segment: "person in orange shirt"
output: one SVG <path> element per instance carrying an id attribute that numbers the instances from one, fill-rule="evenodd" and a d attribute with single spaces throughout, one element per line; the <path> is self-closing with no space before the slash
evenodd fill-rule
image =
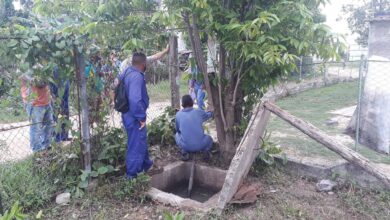
<path id="1" fill-rule="evenodd" d="M 33 78 L 27 73 L 20 78 L 21 82 L 21 94 L 27 114 L 28 114 L 31 123 L 30 130 L 30 146 L 34 152 L 36 152 L 47 149 L 50 147 L 51 140 L 53 136 L 53 128 L 54 124 L 53 115 L 53 111 L 51 105 L 51 97 L 49 87 L 49 85 L 45 82 L 40 81 Z"/>

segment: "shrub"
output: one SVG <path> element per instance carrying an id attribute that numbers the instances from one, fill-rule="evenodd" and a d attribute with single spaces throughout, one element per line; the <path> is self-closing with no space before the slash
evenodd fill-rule
<path id="1" fill-rule="evenodd" d="M 175 120 L 176 110 L 171 107 L 167 107 L 164 111 L 163 114 L 153 120 L 148 127 L 148 141 L 149 145 L 153 146 L 154 145 L 161 145 L 170 146 L 175 145 L 175 141 L 174 136 L 176 131 L 175 128 Z"/>
<path id="2" fill-rule="evenodd" d="M 115 197 L 120 200 L 129 199 L 132 201 L 140 202 L 142 203 L 144 202 L 146 198 L 145 193 L 150 187 L 150 178 L 149 176 L 142 173 L 137 176 L 137 177 L 130 180 L 126 178 L 122 178 L 121 180 L 117 182 L 117 189 L 114 194 Z"/>
<path id="3" fill-rule="evenodd" d="M 19 204 L 19 202 L 15 202 L 13 206 L 10 209 L 10 210 L 5 211 L 4 215 L 1 215 L 0 213 L 0 220 L 15 220 L 13 219 L 22 220 L 27 219 L 28 217 L 28 216 L 24 214 L 23 215 L 22 208 Z"/>
<path id="4" fill-rule="evenodd" d="M 49 201 L 56 190 L 56 185 L 53 179 L 51 179 L 48 170 L 42 169 L 37 167 L 32 157 L 31 157 L 21 161 L 9 164 L 4 164 L 0 166 L 0 191 L 5 209 L 10 209 L 12 205 L 15 201 L 19 201 L 21 206 L 27 209 L 36 209 L 45 205 L 45 203 Z"/>

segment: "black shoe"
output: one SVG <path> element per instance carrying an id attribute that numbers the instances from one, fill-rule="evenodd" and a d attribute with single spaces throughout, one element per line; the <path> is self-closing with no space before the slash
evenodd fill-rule
<path id="1" fill-rule="evenodd" d="M 190 154 L 188 153 L 182 153 L 181 156 L 182 161 L 186 161 L 190 160 Z"/>
<path id="2" fill-rule="evenodd" d="M 204 161 L 209 161 L 211 159 L 212 155 L 211 151 L 204 151 L 203 153 L 203 157 Z"/>

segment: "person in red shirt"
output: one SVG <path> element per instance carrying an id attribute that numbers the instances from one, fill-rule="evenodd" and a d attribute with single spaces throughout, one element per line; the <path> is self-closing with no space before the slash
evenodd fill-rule
<path id="1" fill-rule="evenodd" d="M 34 152 L 36 152 L 47 149 L 50 147 L 51 140 L 53 136 L 53 128 L 54 124 L 53 115 L 53 111 L 51 105 L 51 98 L 49 86 L 47 83 L 33 78 L 27 73 L 20 78 L 21 82 L 21 94 L 27 114 L 28 114 L 31 123 L 30 130 L 30 146 Z"/>

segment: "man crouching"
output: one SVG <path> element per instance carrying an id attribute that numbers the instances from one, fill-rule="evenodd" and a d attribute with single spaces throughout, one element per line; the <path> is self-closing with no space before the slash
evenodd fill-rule
<path id="1" fill-rule="evenodd" d="M 209 119 L 212 118 L 213 114 L 212 112 L 206 112 L 202 110 L 193 108 L 193 100 L 190 95 L 184 95 L 182 98 L 182 105 L 183 109 L 176 114 L 176 132 L 177 132 L 175 136 L 176 144 L 180 147 L 182 156 L 182 160 L 186 161 L 190 159 L 189 153 L 200 152 L 204 152 L 205 159 L 209 159 L 211 155 L 211 150 L 213 142 L 212 138 L 208 135 L 204 133 L 203 127 L 203 123 Z"/>

